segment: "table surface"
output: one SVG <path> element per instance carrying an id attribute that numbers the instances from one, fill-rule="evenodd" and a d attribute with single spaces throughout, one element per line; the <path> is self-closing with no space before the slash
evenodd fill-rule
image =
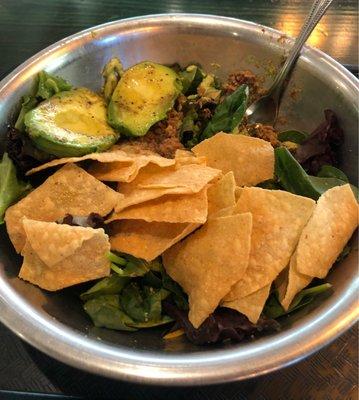
<path id="1" fill-rule="evenodd" d="M 51 359 L 20 340 L 5 327 L 0 324 L 0 383 L 0 399 L 28 398 L 22 392 L 52 393 L 80 397 L 96 396 L 105 398 L 138 399 L 295 399 L 357 399 L 357 376 L 358 332 L 356 326 L 326 348 L 304 361 L 278 372 L 249 381 L 209 387 L 179 389 L 146 387 L 97 377 L 64 365 Z M 185 12 L 216 14 L 253 21 L 276 28 L 294 36 L 298 33 L 312 1 L 254 0 L 150 0 L 32 0 L 0 0 L 0 78 L 33 54 L 59 39 L 91 26 L 115 20 L 134 16 L 158 13 Z M 309 39 L 310 44 L 323 50 L 342 63 L 355 69 L 358 63 L 358 9 L 357 0 L 336 0 Z"/>

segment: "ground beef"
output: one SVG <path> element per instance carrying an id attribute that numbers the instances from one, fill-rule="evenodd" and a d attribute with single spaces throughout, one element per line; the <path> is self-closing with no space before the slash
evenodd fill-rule
<path id="1" fill-rule="evenodd" d="M 249 86 L 249 93 L 250 91 L 249 100 L 250 104 L 255 101 L 265 94 L 266 91 L 262 87 L 263 82 L 262 79 L 248 70 L 243 71 L 238 71 L 230 74 L 226 82 L 223 86 L 223 90 L 225 95 L 233 93 L 239 85 L 245 84 Z"/>
<path id="2" fill-rule="evenodd" d="M 265 125 L 257 123 L 258 124 L 249 125 L 247 126 L 247 130 L 250 135 L 267 141 L 271 143 L 273 147 L 277 147 L 280 143 L 278 139 L 278 132 L 273 128 L 274 127 L 269 125 Z"/>
<path id="3" fill-rule="evenodd" d="M 173 109 L 168 112 L 167 118 L 155 124 L 146 135 L 138 139 L 130 140 L 131 144 L 138 145 L 143 149 L 150 150 L 159 154 L 164 157 L 173 158 L 177 149 L 182 149 L 184 148 L 179 139 L 179 135 L 183 118 L 183 112 Z"/>

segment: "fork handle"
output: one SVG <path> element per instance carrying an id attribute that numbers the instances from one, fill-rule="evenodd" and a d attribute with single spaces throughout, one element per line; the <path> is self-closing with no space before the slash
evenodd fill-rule
<path id="1" fill-rule="evenodd" d="M 322 17 L 333 0 L 315 0 L 308 15 L 299 35 L 296 40 L 286 60 L 281 69 L 277 75 L 270 89 L 269 90 L 269 94 L 276 98 L 279 103 L 284 87 L 284 82 L 291 72 L 294 65 L 296 61 L 300 54 L 302 48 L 305 43 L 315 27 Z"/>

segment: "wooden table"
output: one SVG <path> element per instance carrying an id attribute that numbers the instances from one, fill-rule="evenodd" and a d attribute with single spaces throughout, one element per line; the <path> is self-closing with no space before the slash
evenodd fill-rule
<path id="1" fill-rule="evenodd" d="M 0 390 L 17 391 L 17 395 L 0 393 L 0 398 L 25 398 L 18 392 L 31 392 L 127 399 L 214 399 L 350 399 L 357 399 L 357 362 L 358 344 L 357 329 L 353 328 L 325 349 L 296 365 L 267 376 L 244 382 L 209 387 L 180 389 L 147 387 L 112 381 L 107 379 L 93 376 L 66 366 L 51 359 L 24 343 L 0 324 Z M 68 35 L 97 24 L 133 16 L 157 13 L 188 12 L 216 14 L 249 20 L 273 27 L 295 36 L 299 31 L 311 2 L 300 0 L 149 0 L 0 0 L 0 78 L 30 56 L 52 43 Z M 358 11 L 357 0 L 336 0 L 310 38 L 309 43 L 320 48 L 345 65 L 357 70 L 358 52 L 357 46 L 358 28 Z"/>

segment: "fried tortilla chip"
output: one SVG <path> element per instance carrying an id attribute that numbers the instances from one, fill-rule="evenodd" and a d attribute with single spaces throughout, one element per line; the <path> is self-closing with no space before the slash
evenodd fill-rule
<path id="1" fill-rule="evenodd" d="M 192 152 L 187 150 L 177 149 L 175 155 L 175 159 L 177 167 L 178 166 L 188 164 L 199 164 L 206 165 L 206 157 L 198 157 Z"/>
<path id="2" fill-rule="evenodd" d="M 199 327 L 204 320 L 214 311 L 223 297 L 227 294 L 234 283 L 241 279 L 247 268 L 251 240 L 252 218 L 250 213 L 228 216 L 209 220 L 206 224 L 186 239 L 175 245 L 165 252 L 163 256 L 164 267 L 171 278 L 178 282 L 189 296 L 189 319 L 195 328 Z"/>
<path id="3" fill-rule="evenodd" d="M 116 208 L 116 213 L 128 207 L 161 197 L 165 195 L 193 194 L 201 191 L 210 182 L 221 175 L 221 171 L 199 164 L 174 166 L 163 168 L 153 165 L 149 165 L 141 170 L 135 180 L 129 183 L 119 184 L 118 191 L 125 196 Z"/>
<path id="4" fill-rule="evenodd" d="M 97 213 L 103 216 L 109 214 L 116 205 L 122 199 L 122 195 L 113 190 L 102 183 L 74 164 L 69 164 L 64 166 L 58 171 L 51 176 L 42 184 L 17 203 L 7 209 L 5 217 L 7 231 L 12 242 L 17 252 L 20 252 L 25 244 L 25 234 L 21 220 L 24 217 L 40 221 L 52 222 L 63 218 L 66 214 L 70 214 L 78 216 L 86 216 L 92 213 Z"/>
<path id="5" fill-rule="evenodd" d="M 100 153 L 93 153 L 89 154 L 79 157 L 69 157 L 57 159 L 53 160 L 42 165 L 34 168 L 28 171 L 25 175 L 30 175 L 45 169 L 65 164 L 74 163 L 86 160 L 93 160 L 97 161 L 101 163 L 111 163 L 115 162 L 128 163 L 132 163 L 132 157 L 131 157 L 117 146 L 113 146 L 110 150 Z"/>
<path id="6" fill-rule="evenodd" d="M 19 277 L 49 291 L 54 291 L 83 282 L 108 276 L 110 272 L 110 262 L 107 257 L 110 247 L 108 237 L 102 229 L 85 228 L 59 224 L 52 222 L 41 222 L 24 218 L 22 222 L 26 236 L 26 243 L 21 252 L 24 258 Z"/>
<path id="7" fill-rule="evenodd" d="M 237 186 L 253 186 L 263 181 L 274 178 L 274 150 L 270 143 L 261 139 L 237 134 L 229 134 L 221 132 L 208 139 L 203 141 L 191 149 L 198 156 L 205 156 L 207 160 L 207 165 L 214 168 L 220 169 L 224 173 L 233 171 Z"/>
<path id="8" fill-rule="evenodd" d="M 235 183 L 234 176 L 232 171 L 230 171 L 219 180 L 209 187 L 207 192 L 208 198 L 208 215 L 214 214 L 220 210 L 226 208 L 235 206 Z"/>
<path id="9" fill-rule="evenodd" d="M 221 305 L 224 307 L 231 308 L 238 311 L 243 314 L 246 315 L 250 322 L 256 324 L 260 316 L 269 295 L 271 284 L 265 286 L 257 291 L 245 297 L 235 300 L 228 302 L 223 302 Z"/>
<path id="10" fill-rule="evenodd" d="M 136 177 L 141 169 L 151 163 L 161 167 L 167 167 L 175 164 L 176 160 L 162 157 L 156 154 L 150 154 L 132 154 L 131 157 L 132 158 L 131 163 L 119 162 L 103 163 L 105 162 L 98 162 L 91 165 L 88 171 L 90 173 L 98 179 L 102 181 L 127 182 L 133 181 Z"/>
<path id="11" fill-rule="evenodd" d="M 358 205 L 349 184 L 346 185 L 334 187 L 326 191 L 319 199 L 312 216 L 302 233 L 297 250 L 297 269 L 300 273 L 314 277 L 324 278 L 350 238 L 358 225 Z"/>
<path id="12" fill-rule="evenodd" d="M 307 286 L 314 277 L 321 278 L 325 277 L 336 260 L 358 225 L 358 205 L 349 184 L 328 189 L 319 199 L 312 215 L 302 232 L 296 250 L 291 259 L 286 281 L 279 292 L 281 302 L 284 308 L 287 310 L 295 295 L 301 290 Z"/>
<path id="13" fill-rule="evenodd" d="M 296 253 L 294 253 L 290 261 L 289 267 L 288 267 L 283 271 L 284 273 L 277 285 L 278 294 L 280 302 L 284 309 L 288 310 L 296 294 L 309 285 L 313 278 L 313 277 L 306 275 L 302 274 L 297 270 L 296 263 Z"/>
<path id="14" fill-rule="evenodd" d="M 140 220 L 124 220 L 114 222 L 111 227 L 112 233 L 110 239 L 111 249 L 122 252 L 150 261 L 162 254 L 166 250 L 196 229 L 200 224 L 177 223 L 155 222 L 150 223 Z"/>
<path id="15" fill-rule="evenodd" d="M 26 175 L 32 174 L 48 168 L 64 164 L 74 163 L 86 160 L 93 160 L 94 162 L 89 168 L 88 172 L 100 180 L 104 181 L 129 182 L 136 177 L 140 169 L 151 163 L 155 164 L 161 167 L 173 165 L 177 162 L 173 159 L 168 159 L 147 150 L 141 150 L 132 146 L 121 146 L 115 145 L 108 151 L 100 153 L 93 153 L 78 157 L 71 157 L 56 159 L 28 171 Z"/>
<path id="16" fill-rule="evenodd" d="M 312 214 L 315 204 L 313 200 L 305 197 L 299 196 L 280 190 L 269 190 L 251 187 L 244 187 L 235 208 L 234 213 L 252 212 L 253 218 L 253 226 L 251 242 L 251 251 L 248 268 L 242 280 L 236 283 L 224 301 L 230 301 L 245 297 L 271 283 L 276 277 L 288 264 L 303 229 Z"/>
<path id="17" fill-rule="evenodd" d="M 186 195 L 168 195 L 136 205 L 132 206 L 112 215 L 110 219 L 105 222 L 108 223 L 117 220 L 127 219 L 128 220 L 143 220 L 147 222 L 159 222 L 182 223 L 197 223 L 202 224 L 206 222 L 208 209 L 207 192 L 207 188 L 206 188 L 197 193 Z"/>

